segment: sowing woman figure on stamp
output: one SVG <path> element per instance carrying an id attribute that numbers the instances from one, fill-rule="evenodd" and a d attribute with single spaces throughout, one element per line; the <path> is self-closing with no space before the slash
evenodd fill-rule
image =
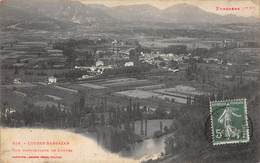
<path id="1" fill-rule="evenodd" d="M 226 138 L 230 139 L 230 137 L 237 137 L 239 140 L 239 135 L 241 131 L 235 127 L 233 126 L 232 125 L 232 116 L 239 117 L 240 117 L 242 116 L 235 113 L 231 110 L 234 108 L 229 106 L 231 105 L 227 104 L 226 105 L 225 109 L 222 114 L 218 119 L 218 122 L 222 124 L 223 124 L 224 128 L 224 133 Z"/>

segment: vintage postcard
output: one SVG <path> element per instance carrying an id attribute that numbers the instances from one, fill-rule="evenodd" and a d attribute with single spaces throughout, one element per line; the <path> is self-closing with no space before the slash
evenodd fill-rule
<path id="1" fill-rule="evenodd" d="M 0 0 L 0 163 L 156 163 L 247 162 L 251 163 L 260 162 L 260 82 L 260 0 L 255 0 Z"/>

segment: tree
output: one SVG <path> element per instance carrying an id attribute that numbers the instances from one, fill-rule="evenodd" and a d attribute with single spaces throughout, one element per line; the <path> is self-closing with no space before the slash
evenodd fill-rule
<path id="1" fill-rule="evenodd" d="M 8 102 L 4 102 L 3 104 L 2 102 L 1 110 L 1 114 L 0 119 L 1 117 L 1 122 L 4 124 L 8 124 L 9 122 L 8 123 L 9 109 L 9 103 Z"/>
<path id="2" fill-rule="evenodd" d="M 92 111 L 90 115 L 90 119 L 89 122 L 91 123 L 89 123 L 91 127 L 95 127 L 97 118 L 94 111 Z"/>
<path id="3" fill-rule="evenodd" d="M 205 48 L 197 48 L 193 50 L 192 53 L 193 56 L 207 57 L 207 55 L 209 52 L 209 50 Z"/>
<path id="4" fill-rule="evenodd" d="M 169 53 L 178 54 L 176 55 L 183 54 L 187 54 L 187 46 L 185 45 L 172 45 L 168 46 L 168 47 L 164 49 L 164 51 L 166 54 Z"/>
<path id="5" fill-rule="evenodd" d="M 135 63 L 139 61 L 140 54 L 141 53 L 136 50 L 136 49 L 132 49 L 131 51 L 130 49 L 129 55 L 129 59 L 134 62 L 135 62 Z"/>
<path id="6" fill-rule="evenodd" d="M 167 117 L 167 114 L 164 108 L 160 107 L 155 110 L 155 114 L 156 118 L 163 118 Z"/>
<path id="7" fill-rule="evenodd" d="M 14 75 L 20 74 L 19 73 L 19 69 L 16 65 L 14 68 Z"/>
<path id="8" fill-rule="evenodd" d="M 66 61 L 68 65 L 73 66 L 73 64 L 74 64 L 77 57 L 76 56 L 74 48 L 70 47 L 65 47 L 67 48 L 63 49 L 63 55 L 67 57 L 67 60 Z"/>
<path id="9" fill-rule="evenodd" d="M 82 113 L 85 106 L 85 98 L 82 94 L 79 101 L 79 105 L 80 113 Z"/>
<path id="10" fill-rule="evenodd" d="M 177 61 L 172 60 L 169 62 L 169 66 L 172 68 L 177 68 L 175 69 L 179 68 L 179 65 Z"/>
<path id="11" fill-rule="evenodd" d="M 104 127 L 105 123 L 105 117 L 103 113 L 102 113 L 100 117 L 101 125 L 103 125 Z"/>
<path id="12" fill-rule="evenodd" d="M 162 61 L 163 62 L 161 62 L 158 64 L 162 67 L 166 66 L 166 63 Z"/>
<path id="13" fill-rule="evenodd" d="M 36 122 L 39 122 L 40 120 L 40 115 L 41 117 L 39 110 L 38 112 L 39 107 L 38 109 L 34 104 L 30 103 L 29 104 L 26 100 L 24 103 L 23 101 L 23 105 L 22 118 L 24 121 L 26 126 L 28 126 L 32 125 Z"/>
<path id="14" fill-rule="evenodd" d="M 96 61 L 94 53 L 87 53 L 85 56 L 85 60 L 84 58 L 85 62 L 84 60 L 85 64 L 85 65 L 90 66 L 94 65 L 95 63 L 95 59 Z"/>
<path id="15" fill-rule="evenodd" d="M 71 116 L 72 124 L 75 128 L 76 127 L 79 125 L 80 121 L 80 111 L 79 104 L 80 103 L 76 102 L 72 104 L 71 113 L 72 118 Z"/>

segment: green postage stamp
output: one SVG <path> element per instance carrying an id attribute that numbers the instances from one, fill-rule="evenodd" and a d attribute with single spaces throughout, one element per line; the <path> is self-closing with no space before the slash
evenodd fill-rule
<path id="1" fill-rule="evenodd" d="M 210 103 L 210 114 L 211 118 L 212 136 L 213 145 L 244 143 L 249 142 L 249 131 L 247 115 L 247 108 L 246 99 L 236 99 L 234 100 L 212 101 Z"/>

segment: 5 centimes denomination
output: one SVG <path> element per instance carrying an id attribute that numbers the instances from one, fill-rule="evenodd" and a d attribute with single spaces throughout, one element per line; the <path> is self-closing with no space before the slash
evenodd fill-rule
<path id="1" fill-rule="evenodd" d="M 250 141 L 249 134 L 248 120 L 247 113 L 247 106 L 246 99 L 234 99 L 234 100 L 212 101 L 210 103 L 210 114 L 211 118 L 212 136 L 213 145 L 229 144 L 246 143 Z"/>

